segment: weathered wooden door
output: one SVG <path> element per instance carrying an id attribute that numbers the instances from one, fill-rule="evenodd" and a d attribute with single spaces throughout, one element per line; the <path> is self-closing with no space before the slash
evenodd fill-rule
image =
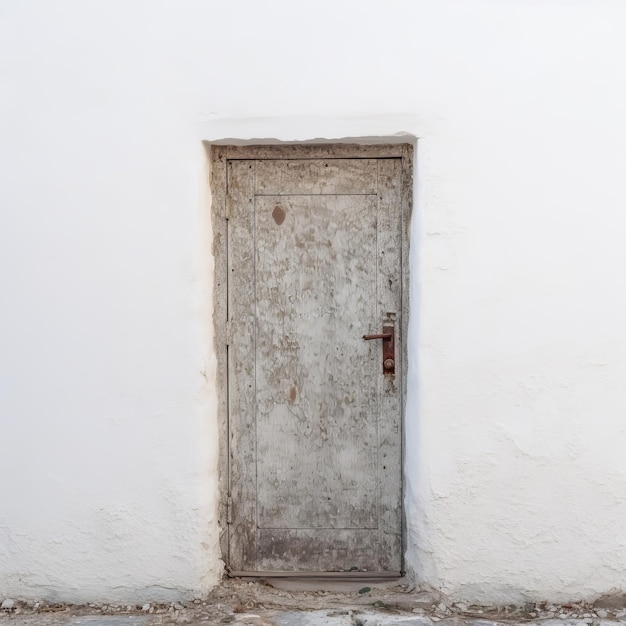
<path id="1" fill-rule="evenodd" d="M 227 333 L 228 491 L 228 566 L 232 573 L 399 573 L 402 569 L 402 483 L 403 313 L 402 309 L 403 185 L 407 183 L 402 155 L 385 159 L 380 146 L 372 148 L 373 158 L 361 147 L 352 158 L 345 157 L 350 148 L 232 148 L 220 154 L 226 169 L 227 303 Z M 366 334 L 386 337 L 363 339 Z"/>

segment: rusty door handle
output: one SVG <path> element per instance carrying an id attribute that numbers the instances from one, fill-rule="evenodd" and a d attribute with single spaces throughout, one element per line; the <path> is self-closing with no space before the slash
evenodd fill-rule
<path id="1" fill-rule="evenodd" d="M 395 375 L 395 355 L 394 326 L 383 326 L 382 333 L 367 335 L 363 335 L 363 339 L 367 341 L 378 339 L 383 339 L 382 359 L 383 363 L 383 373 L 386 375 Z"/>

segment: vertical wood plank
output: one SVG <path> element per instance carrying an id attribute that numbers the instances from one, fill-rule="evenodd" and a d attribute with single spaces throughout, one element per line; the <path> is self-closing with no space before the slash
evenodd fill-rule
<path id="1" fill-rule="evenodd" d="M 228 320 L 229 324 L 228 373 L 229 384 L 228 391 L 230 491 L 232 502 L 231 522 L 229 532 L 230 568 L 240 570 L 254 570 L 256 566 L 256 476 L 255 381 L 255 342 L 254 195 L 255 161 L 228 161 L 227 167 L 228 263 Z"/>
<path id="2" fill-rule="evenodd" d="M 402 247 L 401 270 L 402 292 L 402 344 L 403 348 L 401 353 L 402 367 L 405 374 L 402 378 L 401 385 L 401 445 L 402 459 L 405 459 L 405 447 L 406 443 L 405 430 L 406 422 L 405 405 L 407 390 L 408 352 L 407 348 L 409 317 L 410 272 L 409 259 L 409 248 L 413 203 L 414 151 L 414 147 L 410 144 L 403 144 L 401 158 L 402 169 L 401 192 L 401 235 Z M 402 555 L 407 545 L 406 535 L 407 529 L 402 516 Z M 404 503 L 404 481 L 403 479 L 401 496 Z"/>
<path id="3" fill-rule="evenodd" d="M 219 473 L 218 482 L 220 496 L 218 514 L 220 548 L 223 559 L 228 557 L 227 495 L 229 490 L 228 444 L 227 395 L 227 347 L 225 341 L 219 340 L 225 336 L 227 308 L 226 298 L 227 274 L 226 242 L 227 234 L 227 225 L 225 217 L 226 197 L 226 149 L 222 146 L 212 146 L 210 154 L 210 182 L 212 211 L 211 218 L 213 237 L 212 245 L 215 262 L 213 297 L 214 309 L 213 313 L 214 347 L 217 363 L 218 413 L 221 418 L 219 422 Z"/>
<path id="4" fill-rule="evenodd" d="M 401 357 L 403 342 L 401 306 L 401 255 L 402 251 L 400 190 L 401 186 L 401 159 L 380 159 L 378 163 L 379 202 L 378 223 L 378 257 L 377 288 L 378 308 L 382 323 L 393 323 L 395 330 L 395 376 L 382 375 L 378 377 L 379 395 L 378 447 L 379 491 L 379 542 L 381 571 L 401 570 L 401 487 L 402 467 L 401 444 L 401 393 L 404 370 Z"/>

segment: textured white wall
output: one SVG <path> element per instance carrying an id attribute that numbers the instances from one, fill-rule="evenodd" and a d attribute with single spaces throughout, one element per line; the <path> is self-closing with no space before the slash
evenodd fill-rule
<path id="1" fill-rule="evenodd" d="M 626 199 L 626 93 L 622 82 L 626 8 L 602 0 L 420 1 L 267 2 L 23 0 L 0 5 L 0 467 L 0 595 L 67 600 L 143 600 L 197 595 L 212 585 L 220 573 L 216 519 L 216 424 L 211 319 L 212 264 L 202 141 L 233 138 L 278 140 L 415 135 L 419 137 L 415 218 L 412 225 L 412 313 L 406 459 L 409 562 L 418 579 L 456 597 L 492 602 L 586 598 L 624 587 L 626 495 L 626 390 L 626 295 L 621 278 Z"/>

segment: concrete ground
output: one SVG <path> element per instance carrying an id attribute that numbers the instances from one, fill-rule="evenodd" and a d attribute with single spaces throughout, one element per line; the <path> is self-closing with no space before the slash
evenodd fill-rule
<path id="1" fill-rule="evenodd" d="M 226 581 L 204 598 L 185 603 L 129 605 L 91 604 L 86 606 L 54 605 L 43 602 L 28 604 L 8 598 L 1 598 L 0 626 L 149 626 L 181 624 L 196 625 L 230 624 L 238 626 L 510 626 L 523 624 L 533 626 L 626 626 L 626 611 L 621 598 L 605 598 L 594 604 L 577 603 L 560 606 L 543 603 L 504 607 L 487 607 L 447 602 L 437 594 L 416 590 L 403 582 L 386 583 L 360 582 L 342 583 L 317 581 L 299 582 L 275 580 L 262 582 L 232 579 Z"/>

